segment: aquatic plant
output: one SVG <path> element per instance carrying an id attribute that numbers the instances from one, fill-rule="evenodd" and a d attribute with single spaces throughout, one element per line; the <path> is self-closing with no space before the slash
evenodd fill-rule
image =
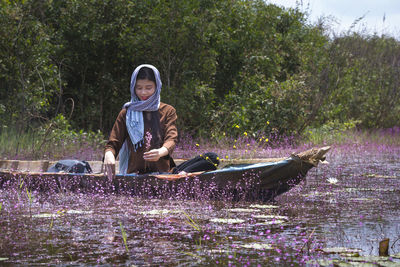
<path id="1" fill-rule="evenodd" d="M 31 192 L 27 189 L 29 188 L 26 188 L 26 192 L 30 205 L 32 205 L 32 199 L 33 201 L 31 194 Z"/>
<path id="2" fill-rule="evenodd" d="M 186 218 L 186 222 L 196 230 L 200 232 L 201 232 L 201 227 L 187 214 L 184 210 L 183 213 L 184 214 Z"/>
<path id="3" fill-rule="evenodd" d="M 59 118 L 60 122 L 55 122 L 50 125 L 20 133 L 14 128 L 5 128 L 0 131 L 0 154 L 2 159 L 17 160 L 39 160 L 48 159 L 53 160 L 67 158 L 73 158 L 89 160 L 97 160 L 102 157 L 103 149 L 105 143 L 103 134 L 99 131 L 95 132 L 76 131 L 71 129 L 70 125 L 68 125 L 64 118 Z M 53 126 L 57 124 L 59 126 Z"/>
<path id="4" fill-rule="evenodd" d="M 119 222 L 120 229 L 121 231 L 122 237 L 126 252 L 129 253 L 129 250 L 127 244 L 127 235 L 122 224 L 122 222 Z"/>
<path id="5" fill-rule="evenodd" d="M 150 132 L 146 132 L 145 137 L 145 150 L 148 151 L 149 151 L 151 146 L 152 134 Z"/>
<path id="6" fill-rule="evenodd" d="M 201 188 L 195 178 L 186 188 L 162 187 L 165 196 L 159 199 L 149 198 L 151 192 L 151 188 L 144 187 L 139 196 L 132 196 L 132 188 L 125 188 L 123 182 L 117 184 L 119 190 L 117 194 L 110 190 L 111 185 L 105 181 L 99 181 L 87 191 L 76 190 L 81 180 L 74 176 L 70 180 L 50 179 L 43 182 L 42 191 L 33 189 L 35 179 L 31 177 L 8 179 L 0 178 L 0 226 L 5 230 L 0 232 L 0 242 L 2 263 L 25 265 L 29 264 L 114 265 L 183 265 L 187 264 L 237 266 L 277 265 L 294 266 L 333 264 L 357 262 L 381 263 L 384 259 L 362 257 L 377 254 L 377 245 L 382 236 L 390 236 L 389 254 L 391 258 L 387 264 L 400 262 L 395 256 L 400 252 L 399 206 L 400 200 L 399 168 L 400 146 L 387 145 L 385 141 L 336 145 L 328 155 L 329 166 L 323 164 L 309 172 L 305 182 L 275 199 L 273 203 L 248 202 L 241 200 L 233 202 L 231 192 L 222 192 L 215 201 L 208 197 L 213 187 Z M 328 249 L 336 247 L 354 248 L 360 251 L 359 259 L 344 253 L 327 254 Z M 299 148 L 268 148 L 267 155 L 286 155 L 289 150 L 303 150 Z M 199 153 L 207 144 L 200 143 L 199 147 L 189 153 Z M 121 232 L 123 246 L 117 244 L 118 236 Z M 337 179 L 338 183 L 329 183 L 330 178 Z M 115 224 L 115 217 L 119 218 L 119 223 Z"/>

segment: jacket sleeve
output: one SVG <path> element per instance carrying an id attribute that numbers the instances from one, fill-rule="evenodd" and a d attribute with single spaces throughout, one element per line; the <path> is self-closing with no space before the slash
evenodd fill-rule
<path id="1" fill-rule="evenodd" d="M 165 126 L 164 124 L 165 129 L 163 146 L 167 148 L 170 156 L 172 154 L 177 142 L 178 137 L 178 133 L 176 125 L 177 116 L 175 108 L 174 109 L 171 105 L 170 107 L 166 113 L 165 118 Z"/>
<path id="2" fill-rule="evenodd" d="M 108 140 L 105 147 L 105 151 L 103 152 L 111 151 L 114 155 L 116 158 L 119 152 L 119 151 L 127 137 L 126 118 L 126 109 L 122 109 L 119 114 L 114 124 Z"/>

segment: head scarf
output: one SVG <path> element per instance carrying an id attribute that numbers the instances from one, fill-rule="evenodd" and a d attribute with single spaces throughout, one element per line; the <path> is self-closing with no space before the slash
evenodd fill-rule
<path id="1" fill-rule="evenodd" d="M 130 86 L 131 98 L 129 102 L 125 103 L 123 107 L 127 109 L 126 118 L 126 126 L 135 151 L 142 146 L 143 142 L 144 132 L 144 128 L 143 111 L 155 111 L 159 109 L 160 103 L 160 96 L 162 84 L 160 77 L 159 71 L 153 66 L 148 64 L 144 64 L 137 67 L 132 73 Z M 147 67 L 153 70 L 156 82 L 156 87 L 155 92 L 148 100 L 142 101 L 138 98 L 135 92 L 136 79 L 139 72 L 142 67 Z M 130 154 L 128 147 L 127 141 L 126 139 L 119 153 L 119 174 L 126 174 L 127 172 L 128 165 Z"/>

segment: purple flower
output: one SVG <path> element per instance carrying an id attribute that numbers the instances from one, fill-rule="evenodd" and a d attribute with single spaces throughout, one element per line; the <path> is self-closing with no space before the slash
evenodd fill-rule
<path id="1" fill-rule="evenodd" d="M 150 132 L 146 132 L 145 139 L 145 147 L 147 151 L 149 150 L 151 146 L 152 134 Z"/>

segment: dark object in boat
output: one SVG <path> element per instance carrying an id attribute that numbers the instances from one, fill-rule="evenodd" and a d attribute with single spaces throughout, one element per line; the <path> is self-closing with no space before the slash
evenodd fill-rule
<path id="1" fill-rule="evenodd" d="M 68 160 L 61 160 L 59 161 L 48 169 L 47 172 L 59 172 L 78 173 L 92 173 L 92 170 L 88 162 L 86 161 L 75 160 L 71 159 L 66 159 Z"/>
<path id="2" fill-rule="evenodd" d="M 218 170 L 183 174 L 139 174 L 117 175 L 113 181 L 109 181 L 103 173 L 97 174 L 46 173 L 40 172 L 29 172 L 0 170 L 0 188 L 6 188 L 15 184 L 19 185 L 22 180 L 29 190 L 57 192 L 61 191 L 84 192 L 109 192 L 133 194 L 144 197 L 173 198 L 217 199 L 226 200 L 247 200 L 252 201 L 256 200 L 269 201 L 281 194 L 286 192 L 298 184 L 303 180 L 310 169 L 317 166 L 319 162 L 325 160 L 325 155 L 331 147 L 315 148 L 292 155 L 288 158 L 270 159 L 266 162 L 251 164 L 230 165 Z"/>
<path id="3" fill-rule="evenodd" d="M 197 172 L 202 171 L 207 171 L 216 170 L 220 162 L 216 153 L 212 152 L 208 152 L 203 155 L 200 155 L 195 157 L 180 164 L 174 168 L 172 172 L 173 174 L 177 174 L 183 171 L 187 173 Z"/>

